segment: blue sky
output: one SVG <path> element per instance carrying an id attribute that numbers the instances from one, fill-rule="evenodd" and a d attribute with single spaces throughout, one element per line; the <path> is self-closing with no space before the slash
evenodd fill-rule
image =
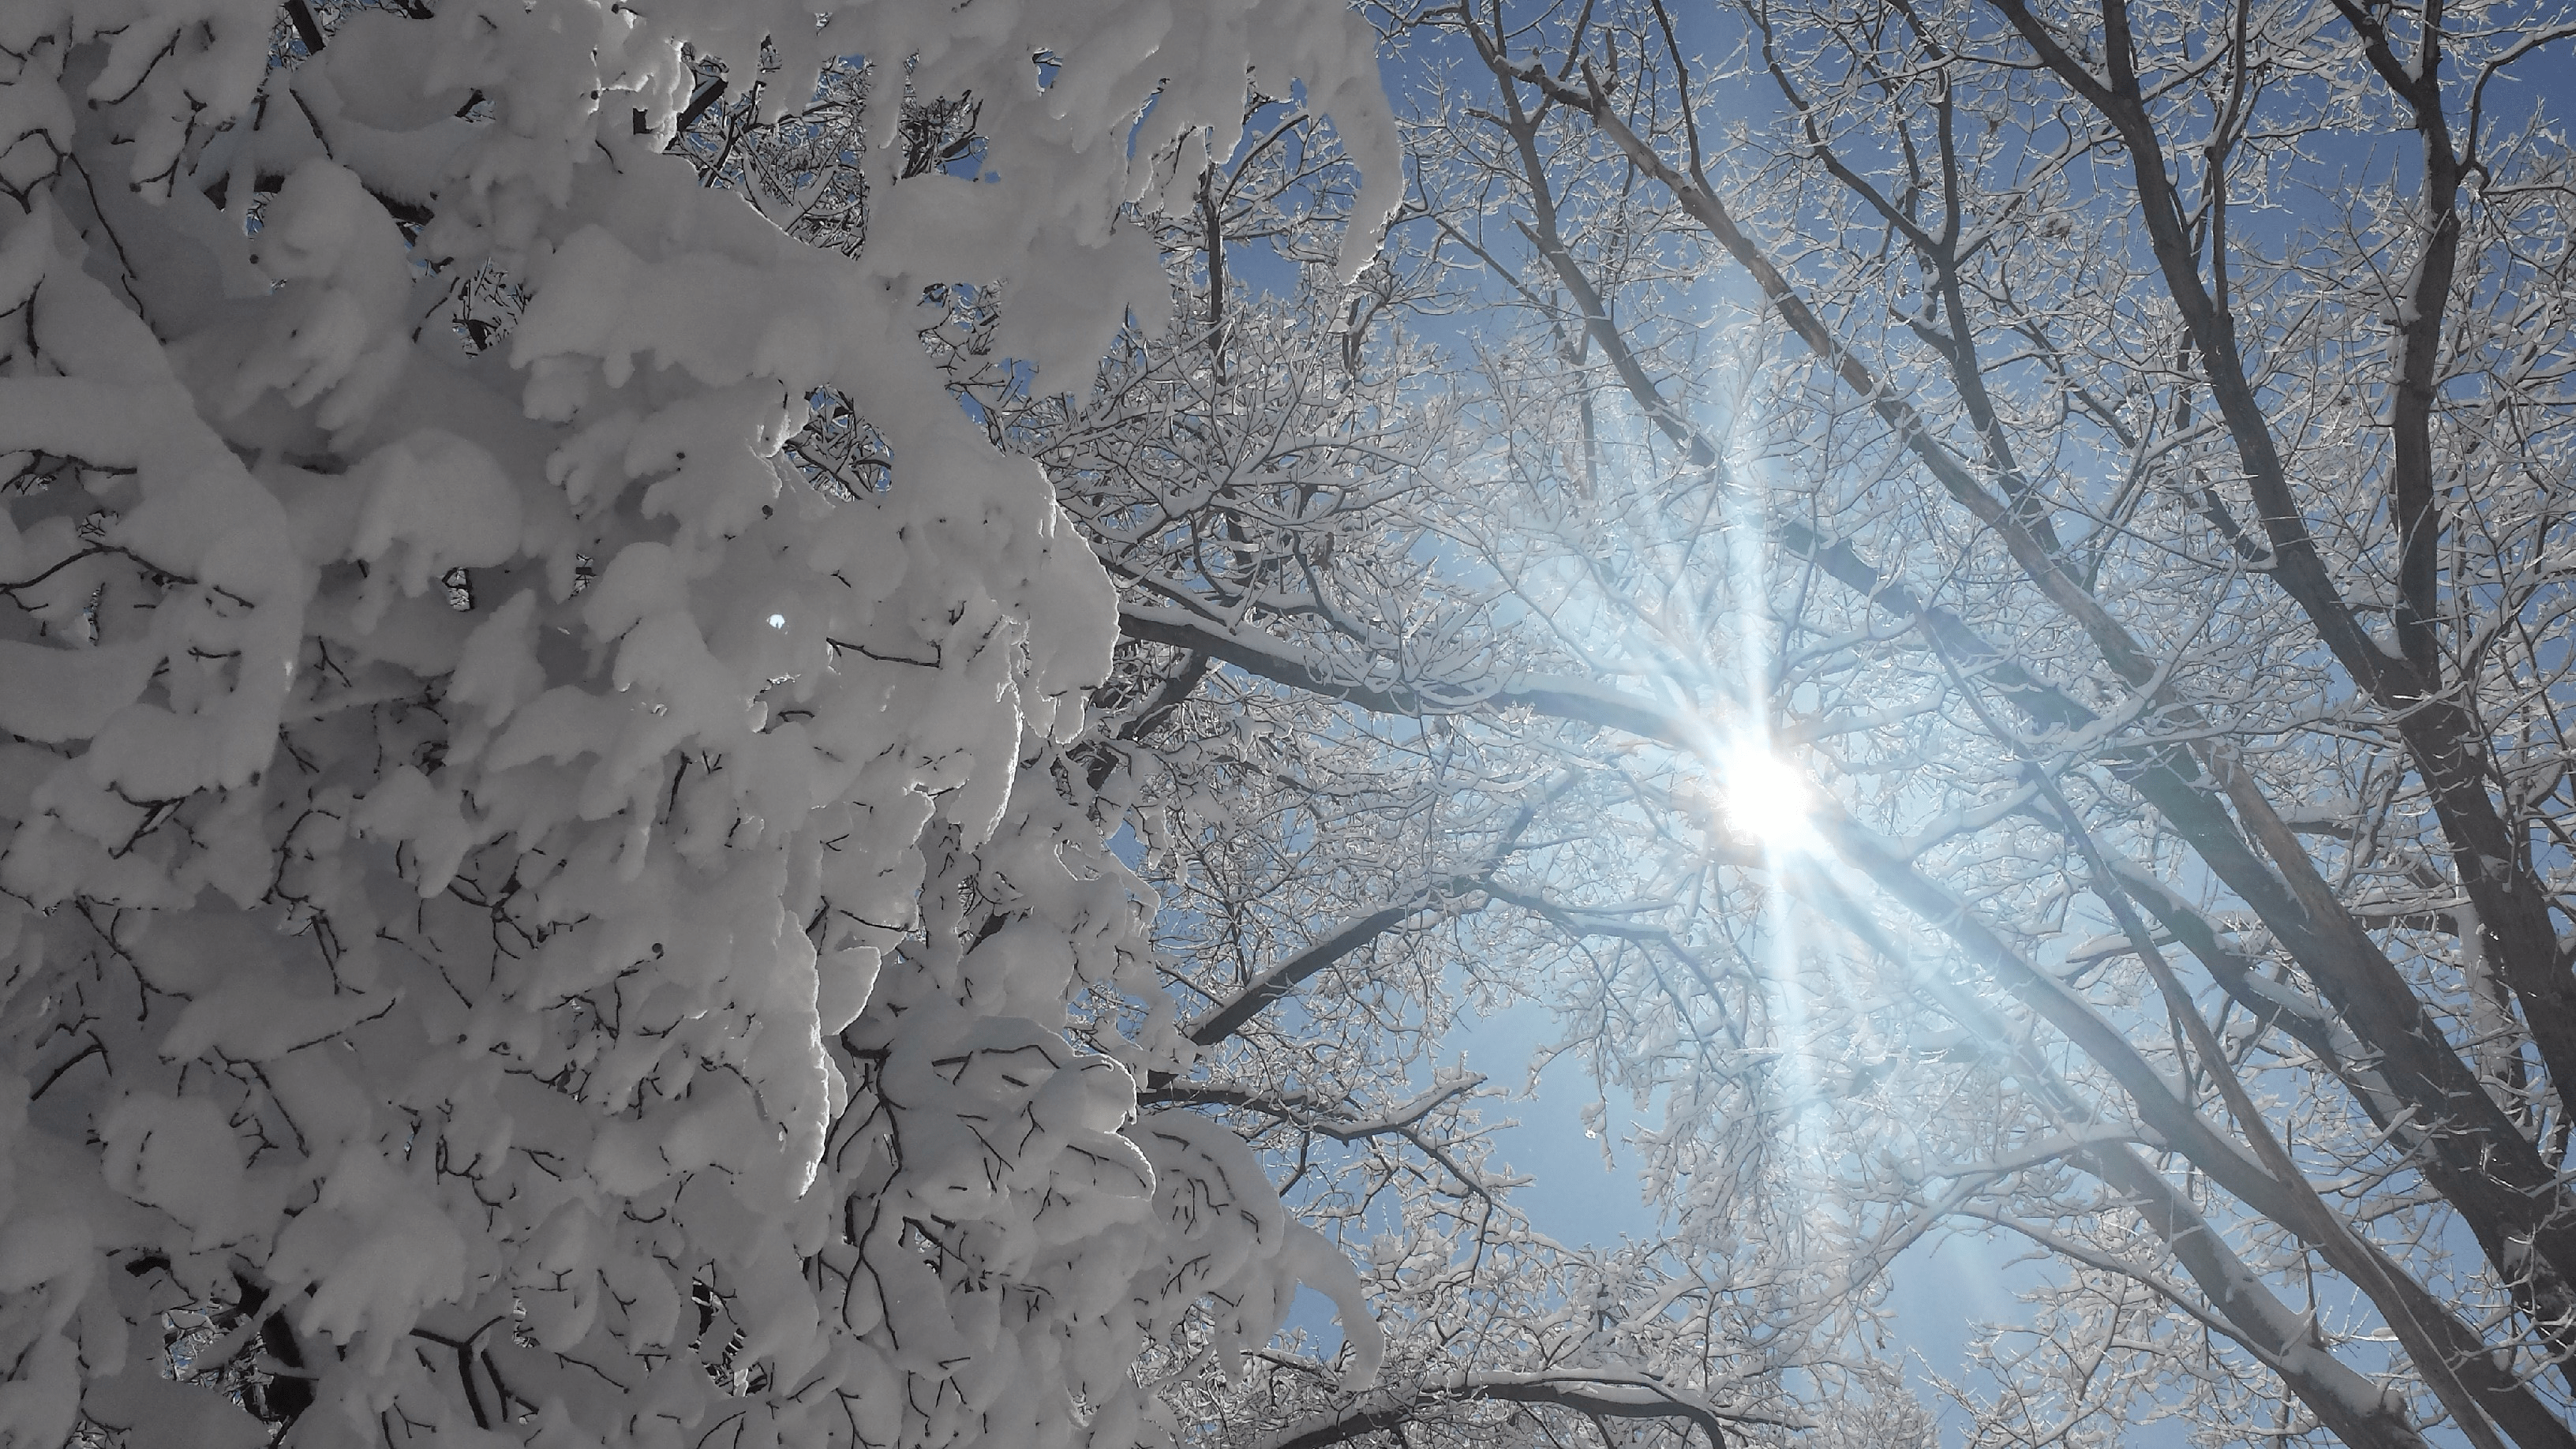
<path id="1" fill-rule="evenodd" d="M 1638 1117 L 1617 1093 L 1608 1100 L 1615 1166 L 1605 1166 L 1598 1140 L 1587 1139 L 1580 1109 L 1592 1098 L 1592 1087 L 1576 1061 L 1562 1057 L 1543 1075 L 1536 1096 L 1512 1107 L 1520 1125 L 1502 1134 L 1496 1155 L 1535 1179 L 1513 1197 L 1540 1230 L 1570 1245 L 1602 1244 L 1655 1232 L 1656 1211 L 1641 1193 L 1638 1158 L 1623 1140 Z M 1895 1349 L 1920 1357 L 1921 1366 L 1976 1389 L 1986 1382 L 1969 1370 L 1967 1350 L 1979 1324 L 2019 1320 L 2014 1294 L 2041 1281 L 2037 1265 L 2016 1261 L 2017 1249 L 1996 1235 L 1934 1235 L 1905 1252 L 1890 1270 Z M 1465 1051 L 1470 1066 L 1505 1082 L 1518 1079 L 1535 1050 L 1555 1037 L 1553 1022 L 1545 1008 L 1531 1005 L 1471 1025 L 1452 1035 L 1453 1049 Z M 1945 1445 L 1960 1444 L 1964 1415 L 1911 1368 L 1908 1375 L 1925 1404 L 1941 1413 Z M 2182 1425 L 2167 1423 L 2137 1427 L 2126 1439 L 2136 1449 L 2180 1449 L 2187 1441 Z"/>

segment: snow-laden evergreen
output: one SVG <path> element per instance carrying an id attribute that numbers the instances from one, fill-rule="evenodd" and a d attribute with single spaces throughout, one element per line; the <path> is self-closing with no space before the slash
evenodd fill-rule
<path id="1" fill-rule="evenodd" d="M 255 0 L 41 0 L 0 9 L 0 589 L 0 1053 L 0 1445 L 115 1431 L 131 1449 L 259 1443 L 261 1420 L 157 1368 L 167 1324 L 207 1323 L 190 1348 L 295 1445 L 1121 1444 L 1154 1437 L 1159 1409 L 1130 1367 L 1201 1299 L 1220 1306 L 1209 1362 L 1268 1340 L 1301 1278 L 1330 1293 L 1359 1345 L 1372 1334 L 1349 1263 L 1286 1216 L 1242 1141 L 1200 1117 L 1135 1116 L 1137 1074 L 1189 1056 L 1145 959 L 1151 896 L 1111 853 L 1062 754 L 1111 658 L 1116 600 L 1036 464 L 997 451 L 925 351 L 927 288 L 1001 286 L 1001 350 L 1080 385 L 1130 312 L 1151 323 L 1170 295 L 1152 243 L 1119 212 L 1231 148 L 1248 82 L 1301 83 L 1363 155 L 1378 216 L 1400 185 L 1368 30 L 1333 0 L 1168 4 L 449 3 L 343 12 Z M 876 98 L 838 160 L 863 181 L 864 245 L 809 246 L 669 153 L 721 80 L 772 121 L 800 107 L 834 66 Z M 891 475 L 827 487 L 780 453 L 822 399 L 871 426 Z M 962 166 L 906 168 L 902 124 L 929 102 L 972 96 L 985 144 Z M 1067 999 L 1094 986 L 1139 1005 L 1136 1033 L 1097 1055 L 1067 1045 Z"/>

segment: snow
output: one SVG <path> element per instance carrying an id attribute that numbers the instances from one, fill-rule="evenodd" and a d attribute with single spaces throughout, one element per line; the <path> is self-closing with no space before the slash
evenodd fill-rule
<path id="1" fill-rule="evenodd" d="M 99 647 L 63 649 L 0 640 L 0 673 L 12 681 L 12 688 L 0 697 L 0 729 L 25 739 L 48 742 L 82 739 L 98 734 L 110 716 L 136 700 L 166 657 L 167 649 L 145 640 Z"/>
<path id="2" fill-rule="evenodd" d="M 426 1173 L 404 1171 L 370 1144 L 351 1143 L 329 1169 L 317 1201 L 286 1226 L 267 1268 L 274 1282 L 289 1292 L 311 1285 L 312 1295 L 297 1313 L 297 1329 L 346 1345 L 365 1335 L 360 1361 L 380 1373 L 427 1307 L 462 1297 L 467 1247 Z"/>
<path id="3" fill-rule="evenodd" d="M 1034 463 L 1005 457 L 954 403 L 919 340 L 927 285 L 1000 286 L 1003 345 L 1049 380 L 1083 386 L 1123 320 L 1164 316 L 1168 282 L 1121 203 L 1153 189 L 1156 140 L 1130 151 L 1137 107 L 1170 75 L 1151 120 L 1199 146 L 1239 131 L 1248 71 L 1332 105 L 1383 215 L 1402 183 L 1366 26 L 1338 3 L 828 7 L 483 0 L 345 16 L 317 56 L 272 68 L 273 5 L 245 0 L 64 0 L 0 12 L 0 46 L 29 59 L 0 93 L 0 176 L 32 200 L 0 221 L 0 303 L 33 320 L 0 336 L 0 454 L 73 459 L 62 481 L 8 496 L 0 579 L 26 581 L 0 642 L 0 795 L 0 1013 L 33 1073 L 57 1061 L 51 1003 L 86 999 L 101 1049 L 1 1130 L 0 1341 L 22 1366 L 0 1390 L 0 1441 L 60 1443 L 85 1402 L 141 1444 L 242 1440 L 241 1425 L 130 1377 L 159 1322 L 129 1264 L 206 1297 L 260 1284 L 304 1343 L 320 1424 L 402 1417 L 473 1444 L 504 1379 L 553 1444 L 708 1431 L 736 1412 L 777 1441 L 825 1443 L 846 1401 L 880 1442 L 1076 1444 L 1076 1397 L 1101 1408 L 1096 1431 L 1157 1424 L 1133 1364 L 1212 1292 L 1243 1305 L 1210 1362 L 1265 1343 L 1299 1278 L 1322 1284 L 1363 1339 L 1369 1307 L 1334 1250 L 1293 1231 L 1241 1141 L 1202 1123 L 1135 1124 L 1136 1070 L 1067 1036 L 1069 998 L 1115 979 L 1147 1001 L 1150 1050 L 1173 1049 L 1172 1012 L 1143 965 L 1145 892 L 1056 783 L 1117 636 L 1115 593 Z M 908 57 L 918 94 L 984 96 L 995 180 L 896 179 L 875 145 L 869 243 L 854 256 L 805 247 L 664 151 L 702 56 L 752 75 L 770 41 L 772 115 L 835 56 Z M 822 498 L 781 452 L 828 387 L 883 431 L 895 486 L 856 502 Z M 486 273 L 526 304 L 505 346 L 472 356 L 444 326 L 450 285 Z M 1020 924 L 985 935 L 955 907 L 958 870 L 1011 881 Z M 480 1337 L 474 1391 L 417 1330 Z M 1055 89 L 1026 87 L 1031 53 L 1081 40 Z M 766 1387 L 710 1371 L 734 1328 Z M 947 1225 L 935 1260 L 906 1223 Z"/>
<path id="4" fill-rule="evenodd" d="M 404 594 L 417 597 L 453 568 L 487 567 L 505 563 L 520 550 L 521 511 L 515 487 L 492 454 L 466 439 L 440 429 L 423 429 L 371 454 L 348 481 L 365 494 L 350 547 L 351 556 L 378 566 L 356 615 L 364 631 L 386 606 L 385 585 L 398 585 Z"/>

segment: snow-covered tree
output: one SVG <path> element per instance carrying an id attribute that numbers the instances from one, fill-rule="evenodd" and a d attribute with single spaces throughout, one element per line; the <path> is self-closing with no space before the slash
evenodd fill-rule
<path id="1" fill-rule="evenodd" d="M 1389 1343 L 1377 1390 L 1339 1394 L 1330 1367 L 1287 1343 L 1261 1356 L 1247 1385 L 1206 1385 L 1188 1400 L 1210 1443 L 1265 1445 L 1799 1442 L 1920 1445 L 1926 1424 L 1893 1374 L 1851 1344 L 1871 1319 L 1875 1288 L 1790 1234 L 1568 1248 L 1514 1210 L 1518 1173 L 1489 1136 L 1523 1064 L 1454 1058 L 1480 1014 L 1559 995 L 1557 961 L 1620 920 L 1588 908 L 1635 845 L 1633 798 L 1595 726 L 1481 708 L 1517 666 L 1553 667 L 1556 686 L 1587 691 L 1482 561 L 1558 521 L 1474 472 L 1476 432 L 1442 350 L 1412 333 L 1416 318 L 1459 301 L 1418 270 L 1379 265 L 1346 286 L 1332 267 L 1353 177 L 1309 119 L 1279 107 L 1255 116 L 1256 142 L 1162 230 L 1180 286 L 1170 333 L 1132 336 L 1083 398 L 1032 399 L 992 368 L 970 384 L 1003 435 L 1048 463 L 1062 500 L 1120 584 L 1122 643 L 1111 682 L 1095 696 L 1099 732 L 1075 747 L 1143 845 L 1138 867 L 1164 904 L 1153 933 L 1197 1059 L 1144 1096 L 1217 1114 L 1260 1150 L 1305 1220 L 1353 1247 Z M 1466 681 L 1462 695 L 1410 696 L 1406 680 Z"/>
<path id="2" fill-rule="evenodd" d="M 957 305 L 989 311 L 994 354 L 1079 390 L 1130 316 L 1154 326 L 1170 293 L 1137 211 L 1176 210 L 1240 130 L 1248 78 L 1328 112 L 1364 165 L 1359 215 L 1385 215 L 1401 183 L 1368 29 L 1335 3 L 847 5 L 62 1 L 0 13 L 0 630 L 0 1371 L 0 1443 L 247 1444 L 1131 1444 L 1171 1430 L 1141 1354 L 1184 1376 L 1268 1341 L 1301 1279 L 1333 1298 L 1349 1332 L 1345 1387 L 1369 1382 L 1375 1335 L 1348 1259 L 1288 1215 L 1243 1139 L 1197 1112 L 1137 1108 L 1138 1080 L 1192 1054 L 1152 961 L 1152 892 L 1113 854 L 1077 738 L 1116 639 L 1114 590 L 1033 463 L 1001 451 L 950 388 L 935 330 Z"/>
<path id="3" fill-rule="evenodd" d="M 1738 6 L 1728 18 L 1643 2 L 1406 7 L 1397 26 L 1425 63 L 1405 287 L 1414 313 L 1479 306 L 1437 371 L 1459 421 L 1432 477 L 1373 528 L 1332 518 L 1339 494 L 1126 588 L 1127 632 L 1384 722 L 1388 751 L 1474 764 L 1471 805 L 1515 781 L 1540 811 L 1505 861 L 1445 832 L 1445 910 L 1553 928 L 1568 1041 L 1660 1114 L 1642 1140 L 1682 1252 L 1720 1282 L 1777 1262 L 1773 1321 L 1827 1325 L 1904 1246 L 1951 1224 L 2016 1234 L 2056 1264 L 1972 1425 L 1982 1444 L 2113 1443 L 2139 1415 L 2185 1414 L 2208 1442 L 2424 1444 L 2436 1423 L 2476 1444 L 2570 1444 L 2570 995 L 2563 545 L 2570 398 L 2564 117 L 2526 87 L 2576 35 L 2557 9 L 2345 6 Z M 1473 972 L 1467 939 L 1415 979 Z"/>

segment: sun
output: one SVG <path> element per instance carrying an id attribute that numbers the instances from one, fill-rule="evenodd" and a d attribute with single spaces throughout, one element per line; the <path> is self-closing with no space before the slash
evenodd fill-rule
<path id="1" fill-rule="evenodd" d="M 1719 811 L 1729 829 L 1773 853 L 1812 850 L 1818 843 L 1812 819 L 1816 798 L 1801 772 L 1761 742 L 1741 739 L 1727 747 L 1718 760 Z"/>

